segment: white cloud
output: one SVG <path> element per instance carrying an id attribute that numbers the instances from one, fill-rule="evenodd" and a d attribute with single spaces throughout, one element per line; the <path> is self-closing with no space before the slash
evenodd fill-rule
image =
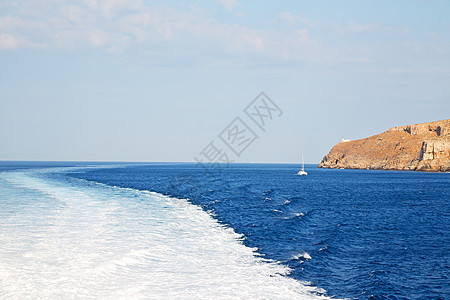
<path id="1" fill-rule="evenodd" d="M 0 34 L 0 49 L 7 50 L 14 50 L 19 48 L 19 43 L 18 39 L 13 36 L 9 34 Z"/>
<path id="2" fill-rule="evenodd" d="M 356 58 L 356 62 L 357 62 L 361 64 L 367 64 L 374 63 L 374 60 L 366 57 L 361 57 L 357 59 Z"/>
<path id="3" fill-rule="evenodd" d="M 345 34 L 349 33 L 354 34 L 359 34 L 373 32 L 383 30 L 387 29 L 385 28 L 387 27 L 380 23 L 370 24 L 361 24 L 353 22 L 349 22 L 349 23 L 345 25 L 333 24 L 333 28 L 337 33 L 341 34 Z"/>
<path id="4" fill-rule="evenodd" d="M 98 4 L 97 0 L 83 0 L 84 3 L 91 9 L 96 9 L 98 8 Z"/>
<path id="5" fill-rule="evenodd" d="M 121 12 L 129 10 L 130 11 L 134 11 L 139 10 L 144 8 L 144 3 L 140 0 L 101 0 L 99 5 L 101 8 L 103 15 L 108 18 L 111 18 L 117 14 Z"/>
<path id="6" fill-rule="evenodd" d="M 232 11 L 233 9 L 239 5 L 239 2 L 236 0 L 218 0 L 219 3 L 225 7 L 228 11 Z"/>
<path id="7" fill-rule="evenodd" d="M 280 22 L 281 23 L 285 23 L 289 25 L 294 25 L 298 23 L 303 24 L 307 24 L 309 23 L 307 19 L 306 19 L 302 16 L 298 14 L 294 14 L 290 12 L 280 12 L 276 17 L 276 21 Z"/>
<path id="8" fill-rule="evenodd" d="M 100 47 L 104 45 L 108 42 L 108 35 L 103 32 L 99 31 L 93 31 L 88 34 L 91 44 L 96 47 Z"/>
<path id="9" fill-rule="evenodd" d="M 382 39 L 387 35 L 402 35 L 402 27 L 394 29 L 380 23 L 374 24 L 360 24 L 349 22 L 344 25 L 328 24 L 307 20 L 301 15 L 286 11 L 278 14 L 274 19 L 268 20 L 270 27 L 260 28 L 252 27 L 237 23 L 228 24 L 213 17 L 213 13 L 197 7 L 180 6 L 176 7 L 160 6 L 145 6 L 141 0 L 87 0 L 81 1 L 47 0 L 25 1 L 8 7 L 9 15 L 0 18 L 0 51 L 11 51 L 26 48 L 42 48 L 56 50 L 84 51 L 89 49 L 122 55 L 129 57 L 142 55 L 145 62 L 162 64 L 182 59 L 194 63 L 207 61 L 219 64 L 241 60 L 247 62 L 264 63 L 268 62 L 293 65 L 297 63 L 350 63 L 362 66 L 372 63 L 396 63 L 400 61 L 413 61 L 416 56 L 431 57 L 436 54 L 438 58 L 447 57 L 448 49 L 447 45 L 436 41 L 432 44 L 408 39 L 408 43 L 391 39 L 390 44 Z M 369 40 L 360 41 L 359 34 L 380 33 Z M 350 35 L 342 42 L 336 37 L 336 33 Z M 228 5 L 231 9 L 237 5 L 235 1 Z M 347 38 L 353 38 L 349 44 Z"/>
<path id="10" fill-rule="evenodd" d="M 299 58 L 314 44 L 307 29 L 294 28 L 286 33 L 275 29 L 255 29 L 243 25 L 222 23 L 208 15 L 205 11 L 187 8 L 179 9 L 161 6 L 144 6 L 141 1 L 128 2 L 123 0 L 86 0 L 82 2 L 74 2 L 58 0 L 57 2 L 35 1 L 32 5 L 23 4 L 11 17 L 0 18 L 1 48 L 12 50 L 23 48 L 44 47 L 50 49 L 84 49 L 91 47 L 114 53 L 124 53 L 127 49 L 136 53 L 148 53 L 169 59 L 179 57 L 190 57 L 194 59 L 202 59 L 206 56 L 226 57 L 235 54 L 262 55 L 268 58 Z M 237 2 L 229 2 L 230 8 L 235 6 Z M 23 36 L 22 41 L 15 36 Z"/>

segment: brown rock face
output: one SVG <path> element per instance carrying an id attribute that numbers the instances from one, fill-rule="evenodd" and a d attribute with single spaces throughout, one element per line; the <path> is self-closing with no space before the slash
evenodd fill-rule
<path id="1" fill-rule="evenodd" d="M 425 171 L 446 172 L 450 172 L 450 119 L 440 121 L 396 127 L 390 129 L 380 134 L 366 138 L 354 141 L 342 142 L 334 146 L 329 153 L 322 160 L 318 167 L 325 168 L 372 169 L 397 170 L 406 170 Z"/>

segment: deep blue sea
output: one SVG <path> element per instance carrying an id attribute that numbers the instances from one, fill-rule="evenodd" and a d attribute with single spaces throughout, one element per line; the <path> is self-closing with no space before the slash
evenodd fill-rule
<path id="1" fill-rule="evenodd" d="M 54 163 L 4 163 L 0 164 L 0 243 L 0 296 L 37 295 L 55 297 L 70 291 L 76 296 L 135 296 L 139 298 L 226 298 L 233 295 L 242 298 L 298 298 L 397 299 L 450 299 L 450 174 L 388 171 L 317 169 L 314 164 L 305 166 L 309 176 L 295 176 L 300 166 L 288 164 L 235 164 L 211 174 L 195 164 L 186 163 L 112 164 Z M 79 285 L 81 278 L 90 278 L 89 284 Z"/>

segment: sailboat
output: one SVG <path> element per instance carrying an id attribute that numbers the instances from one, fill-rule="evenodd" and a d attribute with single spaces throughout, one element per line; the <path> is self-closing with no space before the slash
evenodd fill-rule
<path id="1" fill-rule="evenodd" d="M 303 151 L 302 153 L 302 167 L 300 171 L 298 171 L 297 175 L 307 175 L 307 173 L 304 169 L 304 164 Z"/>

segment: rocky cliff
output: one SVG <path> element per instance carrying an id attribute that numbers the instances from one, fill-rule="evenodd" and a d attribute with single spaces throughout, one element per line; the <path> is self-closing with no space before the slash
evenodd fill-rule
<path id="1" fill-rule="evenodd" d="M 446 172 L 450 172 L 450 119 L 440 121 L 397 127 L 392 128 L 380 134 L 359 140 L 349 141 L 344 141 L 334 146 L 331 150 L 323 159 L 318 166 L 322 168 L 374 169 L 395 170 L 406 170 L 425 171 Z"/>

